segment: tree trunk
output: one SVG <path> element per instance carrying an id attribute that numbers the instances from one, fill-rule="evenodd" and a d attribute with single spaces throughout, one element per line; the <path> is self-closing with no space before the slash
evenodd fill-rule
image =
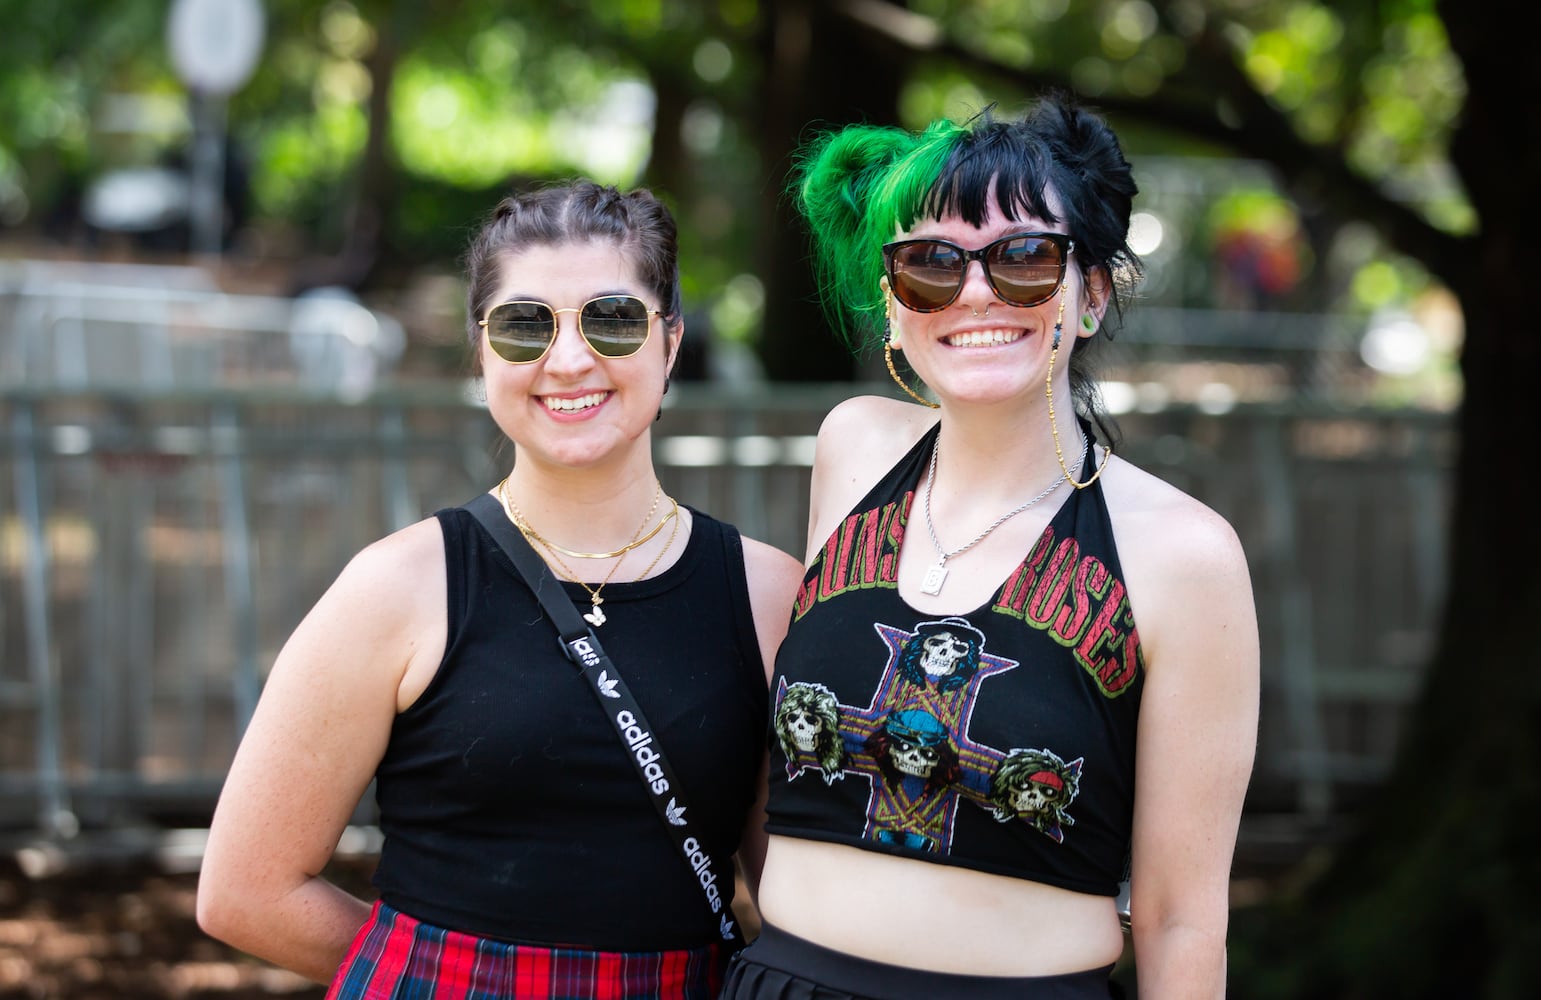
<path id="1" fill-rule="evenodd" d="M 344 209 L 339 254 L 327 260 L 306 260 L 295 270 L 290 289 L 291 295 L 313 287 L 340 286 L 360 292 L 384 281 L 399 281 L 399 258 L 404 250 L 390 245 L 387 238 L 392 228 L 391 215 L 400 186 L 391 140 L 391 93 L 404 39 L 415 37 L 421 25 L 422 11 L 412 0 L 375 0 L 365 10 L 377 33 L 375 44 L 365 59 L 370 78 L 365 145 L 358 160 L 354 185 Z"/>
<path id="2" fill-rule="evenodd" d="M 1541 267 L 1541 219 L 1533 186 L 1541 173 L 1541 117 L 1534 103 L 1506 99 L 1533 89 L 1526 61 L 1491 57 L 1483 42 L 1481 5 L 1440 4 L 1454 49 L 1464 57 L 1469 91 L 1465 114 L 1451 145 L 1453 160 L 1483 223 L 1441 275 L 1462 302 L 1466 329 L 1461 361 L 1465 392 L 1457 422 L 1459 453 L 1455 472 L 1446 603 L 1421 696 L 1411 711 L 1391 774 L 1324 871 L 1296 898 L 1237 915 L 1232 998 L 1512 998 L 1537 995 L 1541 940 L 1541 667 L 1534 636 L 1541 613 L 1541 521 L 1528 480 L 1541 362 L 1529 283 Z"/>
<path id="3" fill-rule="evenodd" d="M 767 7 L 761 148 L 766 174 L 761 183 L 759 273 L 766 278 L 766 301 L 760 351 L 765 370 L 771 381 L 851 381 L 857 370 L 855 360 L 834 335 L 821 308 L 808 264 L 808 234 L 786 191 L 791 162 L 786 153 L 797 148 L 809 127 L 833 127 L 854 122 L 894 123 L 904 57 L 877 37 L 857 29 L 848 19 L 830 13 L 826 0 L 785 0 Z"/>

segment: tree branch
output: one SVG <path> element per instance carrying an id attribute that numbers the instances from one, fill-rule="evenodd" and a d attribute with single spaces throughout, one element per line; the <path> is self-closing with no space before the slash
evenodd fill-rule
<path id="1" fill-rule="evenodd" d="M 1388 243 L 1446 281 L 1452 276 L 1445 273 L 1471 239 L 1441 231 L 1411 207 L 1389 196 L 1377 183 L 1353 170 L 1335 150 L 1303 141 L 1287 116 L 1258 92 L 1238 66 L 1230 48 L 1211 20 L 1189 44 L 1186 68 L 1146 98 L 1108 93 L 1087 100 L 1106 113 L 1138 119 L 1273 165 L 1296 197 L 1316 201 L 1342 217 L 1362 220 L 1381 233 Z M 941 57 L 977 73 L 993 76 L 1029 91 L 1074 87 L 1065 72 L 1005 65 L 949 38 L 939 22 L 884 0 L 838 0 L 832 6 L 838 14 L 914 56 Z"/>

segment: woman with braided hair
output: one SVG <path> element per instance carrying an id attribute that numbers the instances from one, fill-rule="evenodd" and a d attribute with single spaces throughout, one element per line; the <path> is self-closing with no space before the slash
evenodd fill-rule
<path id="1" fill-rule="evenodd" d="M 805 574 L 773 675 L 767 862 L 757 895 L 764 929 L 728 970 L 727 999 L 1070 1000 L 1117 995 L 1112 973 L 1125 950 L 1120 891 L 1128 885 L 1140 1000 L 1192 1000 L 1224 996 L 1229 872 L 1256 741 L 1260 655 L 1248 566 L 1232 526 L 1199 501 L 1116 455 L 1113 422 L 1101 409 L 1088 363 L 1140 269 L 1127 240 L 1135 182 L 1118 140 L 1104 121 L 1067 95 L 1051 95 L 1010 121 L 988 110 L 963 123 L 941 120 L 918 132 L 861 124 L 817 135 L 799 157 L 792 187 L 812 235 L 815 262 L 831 321 L 855 350 L 882 347 L 891 374 L 914 400 L 859 396 L 834 407 L 817 435 Z M 930 393 L 904 382 L 893 359 L 899 352 Z M 818 703 L 816 716 L 780 707 Z"/>
<path id="2" fill-rule="evenodd" d="M 578 180 L 505 197 L 469 247 L 467 333 L 483 375 L 489 414 L 514 445 L 512 471 L 486 494 L 401 529 L 360 551 L 291 635 L 275 661 L 217 803 L 198 891 L 198 921 L 211 936 L 330 985 L 329 999 L 370 1000 L 398 997 L 713 999 L 733 945 L 734 859 L 752 891 L 763 849 L 762 789 L 768 666 L 785 627 L 800 568 L 796 559 L 666 495 L 655 474 L 650 436 L 683 335 L 675 220 L 656 196 Z M 372 905 L 321 876 L 340 835 L 373 779 L 383 841 Z M 589 632 L 567 648 L 602 646 L 640 711 L 615 710 L 616 678 L 593 683 L 570 660 L 544 602 L 551 593 L 580 607 Z M 514 558 L 520 533 L 541 573 L 529 584 Z M 691 833 L 676 840 L 660 811 L 668 794 L 669 822 Z"/>

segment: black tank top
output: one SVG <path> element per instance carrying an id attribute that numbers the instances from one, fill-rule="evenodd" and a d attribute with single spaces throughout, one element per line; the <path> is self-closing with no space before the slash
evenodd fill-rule
<path id="1" fill-rule="evenodd" d="M 386 903 L 427 923 L 503 940 L 604 950 L 657 950 L 699 946 L 719 940 L 716 923 L 695 876 L 684 863 L 592 691 L 559 649 L 557 633 L 497 542 L 462 507 L 436 511 L 444 536 L 448 575 L 448 642 L 437 673 L 417 702 L 397 717 L 377 775 L 376 794 L 384 843 L 374 882 Z M 609 583 L 603 592 L 607 620 L 597 634 L 645 713 L 691 800 L 692 818 L 720 871 L 729 871 L 754 796 L 768 697 L 747 591 L 741 539 L 734 528 L 692 509 L 693 530 L 679 562 L 651 580 Z M 569 595 L 587 609 L 588 596 L 575 584 L 566 584 Z M 718 889 L 731 902 L 733 885 Z"/>
<path id="2" fill-rule="evenodd" d="M 911 504 L 940 426 L 930 430 L 840 523 L 806 573 L 775 667 L 768 828 L 772 833 L 837 843 L 1036 881 L 1086 893 L 1116 895 L 1126 871 L 1133 809 L 1135 736 L 1143 678 L 1141 655 L 1100 482 L 1070 493 L 1032 548 L 987 603 L 962 616 L 933 616 L 915 611 L 898 595 L 897 566 Z"/>

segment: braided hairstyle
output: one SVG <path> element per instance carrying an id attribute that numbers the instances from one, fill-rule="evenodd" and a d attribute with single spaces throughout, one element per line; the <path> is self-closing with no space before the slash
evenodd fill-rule
<path id="1" fill-rule="evenodd" d="M 827 318 L 844 344 L 856 354 L 881 348 L 886 302 L 879 283 L 884 274 L 881 247 L 921 219 L 955 215 L 974 226 L 982 224 L 993 199 L 1010 220 L 1032 215 L 1051 223 L 1063 222 L 1076 246 L 1074 257 L 1084 276 L 1099 268 L 1109 277 L 1109 315 L 1122 316 L 1122 298 L 1140 278 L 1141 264 L 1127 243 L 1132 201 L 1138 190 L 1119 142 L 1106 121 L 1065 92 L 1051 92 L 1015 120 L 998 120 L 993 104 L 961 124 L 943 118 L 916 132 L 892 126 L 855 125 L 816 134 L 795 155 L 789 190 L 811 235 L 813 271 Z M 1080 343 L 1074 339 L 1076 317 L 1067 317 L 1071 345 L 1069 367 L 1072 396 L 1109 441 L 1112 429 L 1102 415 L 1087 347 L 1103 338 Z M 1057 197 L 1061 212 L 1051 210 L 1050 192 Z"/>
<path id="2" fill-rule="evenodd" d="M 535 246 L 552 246 L 591 241 L 614 243 L 631 261 L 639 278 L 658 299 L 666 327 L 677 327 L 682 318 L 678 260 L 677 224 L 671 212 L 650 190 L 640 188 L 623 193 L 615 187 L 582 179 L 556 183 L 503 198 L 471 241 L 464 258 L 467 281 L 467 336 L 474 348 L 481 335 L 480 320 L 494 303 L 489 301 L 502 280 L 501 268 L 506 258 Z"/>

